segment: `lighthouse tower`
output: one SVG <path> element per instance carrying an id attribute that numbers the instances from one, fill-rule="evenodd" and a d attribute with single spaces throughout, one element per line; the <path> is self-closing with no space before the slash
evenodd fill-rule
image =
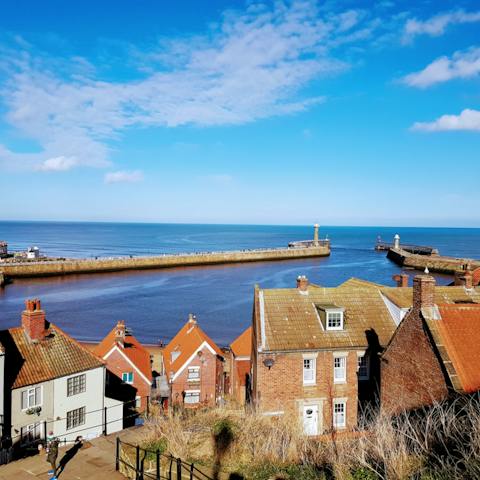
<path id="1" fill-rule="evenodd" d="M 314 226 L 314 234 L 313 245 L 316 247 L 320 246 L 319 245 L 319 226 L 320 225 L 316 224 Z"/>

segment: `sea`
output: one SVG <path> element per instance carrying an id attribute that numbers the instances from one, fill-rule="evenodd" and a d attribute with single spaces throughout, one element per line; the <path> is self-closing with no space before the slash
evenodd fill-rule
<path id="1" fill-rule="evenodd" d="M 400 234 L 401 242 L 433 246 L 442 254 L 480 259 L 480 229 L 444 228 L 345 227 L 320 226 L 320 238 L 330 238 L 332 248 L 331 257 L 323 258 L 195 267 L 51 277 L 38 279 L 17 279 L 0 290 L 0 329 L 19 326 L 25 298 L 39 297 L 47 314 L 47 318 L 81 341 L 98 341 L 120 320 L 124 320 L 134 335 L 145 344 L 156 344 L 170 340 L 187 319 L 189 313 L 195 314 L 200 325 L 219 345 L 227 345 L 251 324 L 254 286 L 258 284 L 261 288 L 293 288 L 298 275 L 306 275 L 311 282 L 327 287 L 336 286 L 353 276 L 387 285 L 395 285 L 391 277 L 402 270 L 386 258 L 386 252 L 375 252 L 374 247 L 378 237 L 385 241 L 392 241 L 395 234 Z M 277 247 L 286 247 L 290 241 L 312 239 L 314 226 L 213 225 L 179 224 L 105 223 L 0 221 L 0 239 L 8 242 L 9 250 L 21 251 L 31 246 L 38 246 L 44 255 L 58 257 L 108 257 L 152 255 L 167 253 L 198 252 Z M 452 277 L 437 275 L 438 284 L 448 284 Z"/>

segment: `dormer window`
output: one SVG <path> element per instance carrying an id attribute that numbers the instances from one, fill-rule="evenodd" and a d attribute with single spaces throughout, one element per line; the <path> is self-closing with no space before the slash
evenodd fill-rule
<path id="1" fill-rule="evenodd" d="M 343 330 L 343 311 L 327 311 L 327 330 Z"/>
<path id="2" fill-rule="evenodd" d="M 319 319 L 324 330 L 330 331 L 331 330 L 338 331 L 344 329 L 344 308 L 336 305 L 332 304 L 327 305 L 315 304 Z"/>

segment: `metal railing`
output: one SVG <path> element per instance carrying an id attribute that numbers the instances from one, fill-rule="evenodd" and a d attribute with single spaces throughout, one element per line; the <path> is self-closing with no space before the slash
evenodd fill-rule
<path id="1" fill-rule="evenodd" d="M 171 455 L 162 453 L 160 450 L 151 450 L 142 448 L 138 445 L 134 445 L 121 440 L 117 436 L 116 443 L 116 450 L 115 469 L 129 478 L 136 480 L 214 480 L 198 469 L 193 463 L 189 463 L 182 460 Z"/>

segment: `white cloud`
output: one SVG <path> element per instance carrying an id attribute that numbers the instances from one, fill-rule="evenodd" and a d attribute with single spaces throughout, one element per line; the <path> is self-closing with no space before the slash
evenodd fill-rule
<path id="1" fill-rule="evenodd" d="M 108 184 L 119 183 L 134 183 L 139 182 L 143 180 L 143 173 L 138 170 L 134 171 L 119 171 L 106 173 L 104 178 L 104 182 Z"/>
<path id="2" fill-rule="evenodd" d="M 348 68 L 348 64 L 332 56 L 336 46 L 367 40 L 380 23 L 369 19 L 365 12 L 321 13 L 314 2 L 298 0 L 287 4 L 276 2 L 272 8 L 265 5 L 249 5 L 244 12 L 232 11 L 223 13 L 221 22 L 211 27 L 205 35 L 165 42 L 150 49 L 141 57 L 144 65 L 134 73 L 138 80 L 119 82 L 99 80 L 95 66 L 88 60 L 74 57 L 61 64 L 60 60 L 46 57 L 37 51 L 12 49 L 8 62 L 8 80 L 1 90 L 7 113 L 6 120 L 21 133 L 39 144 L 44 151 L 29 157 L 37 169 L 43 169 L 52 158 L 74 158 L 77 165 L 103 168 L 109 166 L 110 144 L 119 138 L 122 131 L 133 126 L 174 127 L 188 124 L 202 126 L 241 124 L 272 116 L 301 112 L 323 101 L 324 97 L 304 96 L 301 91 L 311 80 L 327 75 L 337 74 Z M 9 151 L 8 158 L 0 152 L 0 162 L 21 163 L 26 157 Z M 131 64 L 132 58 L 125 58 L 125 64 Z"/>
<path id="3" fill-rule="evenodd" d="M 402 79 L 403 83 L 413 87 L 424 88 L 434 84 L 448 81 L 457 78 L 467 78 L 475 76 L 480 73 L 480 48 L 473 48 L 463 52 L 455 52 L 451 59 L 444 56 L 437 59 L 430 64 L 421 71 L 409 74 Z"/>
<path id="4" fill-rule="evenodd" d="M 443 34 L 449 25 L 479 22 L 480 20 L 480 11 L 476 12 L 465 12 L 464 9 L 438 14 L 426 20 L 409 19 L 405 25 L 403 39 L 404 43 L 411 43 L 415 37 L 419 35 L 439 36 Z"/>
<path id="5" fill-rule="evenodd" d="M 465 109 L 458 115 L 444 115 L 432 122 L 416 122 L 412 127 L 413 130 L 432 132 L 443 131 L 457 131 L 461 130 L 470 131 L 480 131 L 480 111 L 469 109 Z"/>
<path id="6" fill-rule="evenodd" d="M 67 171 L 77 166 L 77 162 L 75 158 L 71 157 L 60 156 L 56 157 L 50 158 L 42 162 L 37 168 L 38 170 L 43 171 Z"/>

